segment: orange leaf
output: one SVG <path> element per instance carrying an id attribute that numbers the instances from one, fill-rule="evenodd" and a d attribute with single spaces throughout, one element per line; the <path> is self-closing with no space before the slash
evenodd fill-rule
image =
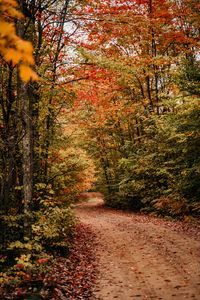
<path id="1" fill-rule="evenodd" d="M 27 65 L 21 64 L 19 68 L 20 74 L 20 76 L 23 81 L 28 82 L 30 80 L 36 81 L 40 79 L 39 78 L 37 74 Z"/>
<path id="2" fill-rule="evenodd" d="M 18 64 L 20 61 L 22 57 L 20 53 L 14 49 L 11 48 L 11 49 L 6 50 L 4 56 L 4 58 L 7 62 L 12 61 L 14 65 L 15 64 Z"/>

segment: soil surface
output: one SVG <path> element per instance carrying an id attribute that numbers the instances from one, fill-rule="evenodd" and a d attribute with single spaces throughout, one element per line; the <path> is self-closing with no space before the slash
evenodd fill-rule
<path id="1" fill-rule="evenodd" d="M 118 299 L 122 300 L 135 299 L 143 300 L 148 299 L 182 300 L 187 299 L 200 300 L 200 230 L 194 228 L 181 226 L 181 223 L 166 221 L 158 218 L 126 212 L 117 211 L 103 207 L 103 200 L 100 198 L 94 198 L 86 202 L 79 204 L 76 209 L 78 216 L 83 224 L 90 226 L 97 237 L 98 242 L 94 249 L 99 260 L 99 275 L 92 299 L 100 299 L 105 300 Z"/>

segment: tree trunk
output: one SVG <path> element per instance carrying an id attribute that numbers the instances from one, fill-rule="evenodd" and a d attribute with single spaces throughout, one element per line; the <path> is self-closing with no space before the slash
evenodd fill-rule
<path id="1" fill-rule="evenodd" d="M 31 139 L 32 135 L 32 118 L 30 110 L 30 102 L 27 91 L 28 85 L 20 81 L 19 94 L 21 99 L 22 105 L 22 129 L 23 135 L 22 142 L 23 164 L 23 189 L 24 195 L 23 193 L 24 216 L 24 237 L 31 238 L 31 214 L 32 192 L 33 179 L 32 164 L 32 143 Z"/>
<path id="2" fill-rule="evenodd" d="M 32 121 L 31 102 L 31 98 L 29 94 L 29 84 L 24 82 L 20 79 L 18 74 L 17 90 L 17 94 L 18 100 L 21 104 L 22 131 L 22 160 L 23 182 L 23 202 L 24 224 L 23 222 L 24 229 L 24 233 L 23 231 L 24 238 L 31 238 L 31 209 L 33 190 L 33 172 L 32 168 L 33 160 L 33 154 L 32 131 Z M 24 32 L 25 30 L 23 22 L 17 22 L 17 31 L 19 36 L 24 38 Z"/>

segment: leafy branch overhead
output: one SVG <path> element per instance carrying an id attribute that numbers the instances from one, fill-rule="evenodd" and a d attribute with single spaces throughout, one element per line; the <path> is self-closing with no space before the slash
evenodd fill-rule
<path id="1" fill-rule="evenodd" d="M 31 42 L 22 40 L 16 33 L 15 22 L 16 18 L 17 19 L 23 20 L 24 18 L 23 14 L 18 10 L 18 3 L 14 0 L 1 0 L 0 5 L 0 12 L 1 16 L 0 25 L 0 52 L 3 58 L 7 63 L 11 63 L 13 67 L 19 64 L 19 72 L 21 77 L 23 81 L 27 82 L 32 79 L 33 81 L 38 80 L 39 77 L 37 75 L 32 69 L 29 65 L 34 65 L 33 51 L 33 47 Z"/>

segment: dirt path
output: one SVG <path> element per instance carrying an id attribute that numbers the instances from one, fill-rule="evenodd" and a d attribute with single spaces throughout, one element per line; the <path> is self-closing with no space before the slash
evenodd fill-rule
<path id="1" fill-rule="evenodd" d="M 97 251 L 99 257 L 100 273 L 93 299 L 118 299 L 122 300 L 135 299 L 143 300 L 148 299 L 163 299 L 167 300 L 200 299 L 200 241 L 199 236 L 190 236 L 182 232 L 177 232 L 170 228 L 170 226 L 165 226 L 165 222 L 155 218 L 150 218 L 134 214 L 114 211 L 114 210 L 103 208 L 101 199 L 95 199 L 77 206 L 77 212 L 78 216 L 84 224 L 90 225 L 98 237 L 99 245 Z"/>

